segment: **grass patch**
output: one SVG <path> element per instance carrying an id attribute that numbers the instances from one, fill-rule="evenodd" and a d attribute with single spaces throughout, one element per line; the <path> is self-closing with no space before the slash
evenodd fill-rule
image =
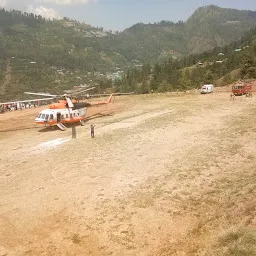
<path id="1" fill-rule="evenodd" d="M 248 228 L 232 228 L 224 233 L 219 237 L 218 242 L 215 248 L 215 253 L 208 255 L 213 255 L 234 256 L 255 256 L 256 254 L 256 230 L 255 230 Z"/>
<path id="2" fill-rule="evenodd" d="M 163 194 L 163 190 L 162 190 L 159 188 L 154 188 L 154 189 L 148 192 L 142 192 L 138 191 L 136 194 L 136 199 L 134 201 L 134 207 L 142 208 L 146 208 L 151 206 L 155 204 L 156 199 L 158 198 Z"/>
<path id="3" fill-rule="evenodd" d="M 82 241 L 78 234 L 74 234 L 71 239 L 74 244 L 80 244 Z"/>

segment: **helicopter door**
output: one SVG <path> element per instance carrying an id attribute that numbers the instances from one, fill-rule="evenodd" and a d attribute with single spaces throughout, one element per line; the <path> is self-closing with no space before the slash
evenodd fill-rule
<path id="1" fill-rule="evenodd" d="M 87 111 L 87 109 L 86 108 L 82 108 L 78 110 L 79 116 L 85 116 Z"/>
<path id="2" fill-rule="evenodd" d="M 61 113 L 59 111 L 57 114 L 57 123 L 60 123 L 61 121 Z"/>

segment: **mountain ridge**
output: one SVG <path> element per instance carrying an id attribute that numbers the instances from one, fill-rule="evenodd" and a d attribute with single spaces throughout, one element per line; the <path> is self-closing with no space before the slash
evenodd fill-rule
<path id="1" fill-rule="evenodd" d="M 26 90 L 50 90 L 57 93 L 63 90 L 79 84 L 95 85 L 102 88 L 108 88 L 109 80 L 122 77 L 129 68 L 139 68 L 148 63 L 152 65 L 158 62 L 162 63 L 169 59 L 177 59 L 190 54 L 195 54 L 218 47 L 226 45 L 241 38 L 245 32 L 256 25 L 256 11 L 244 11 L 214 6 L 199 7 L 185 22 L 181 21 L 176 23 L 169 21 L 163 21 L 151 24 L 138 23 L 121 32 L 114 33 L 66 18 L 62 20 L 47 20 L 43 17 L 14 10 L 10 12 L 0 9 L 0 83 L 4 82 L 4 73 L 6 69 L 8 59 L 12 69 L 11 75 L 12 79 L 3 97 L 21 96 L 22 92 Z"/>

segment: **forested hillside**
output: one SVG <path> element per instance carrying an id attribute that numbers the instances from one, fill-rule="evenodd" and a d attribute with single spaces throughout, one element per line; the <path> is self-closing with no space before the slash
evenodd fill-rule
<path id="1" fill-rule="evenodd" d="M 112 39 L 113 43 L 105 45 L 113 50 L 114 49 L 127 59 L 130 60 L 135 58 L 144 62 L 149 62 L 153 63 L 157 60 L 158 61 L 164 60 L 169 57 L 178 57 L 186 55 L 200 53 L 214 48 L 214 47 L 226 45 L 242 37 L 245 31 L 256 26 L 256 11 L 243 11 L 239 10 L 222 8 L 212 5 L 197 9 L 193 15 L 185 22 L 182 21 L 175 23 L 168 21 L 164 21 L 153 24 L 146 24 L 140 23 L 135 25 L 119 34 L 119 36 Z"/>
<path id="2" fill-rule="evenodd" d="M 113 53 L 105 54 L 101 52 L 95 39 L 110 36 L 110 33 L 106 32 L 101 29 L 94 28 L 88 25 L 67 19 L 61 20 L 46 20 L 39 16 L 31 14 L 14 11 L 9 12 L 1 9 L 0 14 L 0 36 L 2 52 L 6 57 L 14 56 L 20 59 L 30 59 L 34 61 L 40 61 L 49 65 L 53 65 L 57 67 L 64 67 L 72 69 L 77 68 L 92 71 L 95 69 L 102 70 L 106 69 L 110 70 L 113 66 L 124 63 L 127 64 L 125 60 L 117 54 L 116 57 Z"/>
<path id="3" fill-rule="evenodd" d="M 113 35 L 109 32 L 105 32 L 102 28 L 94 28 L 86 24 L 81 23 L 65 18 L 62 20 L 47 20 L 39 16 L 18 11 L 6 11 L 2 9 L 0 12 L 0 71 L 0 100 L 16 99 L 24 97 L 23 92 L 27 90 L 38 91 L 63 92 L 64 89 L 68 89 L 75 85 L 92 83 L 101 78 L 99 73 L 114 72 L 118 66 L 121 69 L 127 66 L 127 62 L 120 54 L 113 52 L 102 52 L 99 48 L 96 39 Z"/>
<path id="4" fill-rule="evenodd" d="M 96 86 L 99 92 L 113 85 L 111 81 L 119 79 L 129 70 L 128 78 L 135 68 L 139 74 L 142 66 L 144 71 L 143 79 L 147 82 L 152 66 L 158 63 L 154 70 L 158 69 L 163 63 L 176 63 L 185 56 L 211 49 L 217 46 L 222 46 L 240 38 L 244 32 L 256 25 L 256 12 L 225 9 L 214 6 L 201 7 L 185 22 L 174 23 L 169 21 L 164 21 L 152 24 L 137 24 L 122 32 L 114 33 L 66 18 L 62 20 L 47 20 L 40 16 L 13 10 L 13 11 L 0 10 L 0 101 L 22 99 L 24 91 L 46 91 L 54 93 L 61 93 L 65 89 L 69 89 L 76 85 L 83 84 Z M 178 86 L 177 79 L 167 79 L 172 86 Z M 122 85 L 123 90 L 134 87 L 134 81 L 132 81 L 133 86 Z M 154 78 L 153 83 L 157 84 L 159 79 Z M 158 89 L 158 85 L 154 85 L 152 89 Z M 172 71 L 181 69 L 171 67 Z M 119 84 L 116 89 L 119 90 Z"/>
<path id="5" fill-rule="evenodd" d="M 146 64 L 141 70 L 131 69 L 120 83 L 116 85 L 121 88 L 122 91 L 134 91 L 138 93 L 160 92 L 173 91 L 179 90 L 180 91 L 188 90 L 194 88 L 199 88 L 204 84 L 209 83 L 213 83 L 214 85 L 221 86 L 237 81 L 239 79 L 247 80 L 248 79 L 256 79 L 256 28 L 249 31 L 239 40 L 224 47 L 217 47 L 210 51 L 205 52 L 201 54 L 191 55 L 178 60 L 174 60 L 171 58 L 163 63 L 157 63 L 152 67 Z"/>

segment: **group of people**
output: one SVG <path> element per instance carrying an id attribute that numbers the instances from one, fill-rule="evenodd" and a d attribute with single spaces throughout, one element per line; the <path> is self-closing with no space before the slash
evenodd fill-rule
<path id="1" fill-rule="evenodd" d="M 38 107 L 37 106 L 36 104 L 26 103 L 28 104 L 21 103 L 19 104 L 8 104 L 2 105 L 0 106 L 1 112 L 13 111 L 25 109 L 34 107 Z"/>

